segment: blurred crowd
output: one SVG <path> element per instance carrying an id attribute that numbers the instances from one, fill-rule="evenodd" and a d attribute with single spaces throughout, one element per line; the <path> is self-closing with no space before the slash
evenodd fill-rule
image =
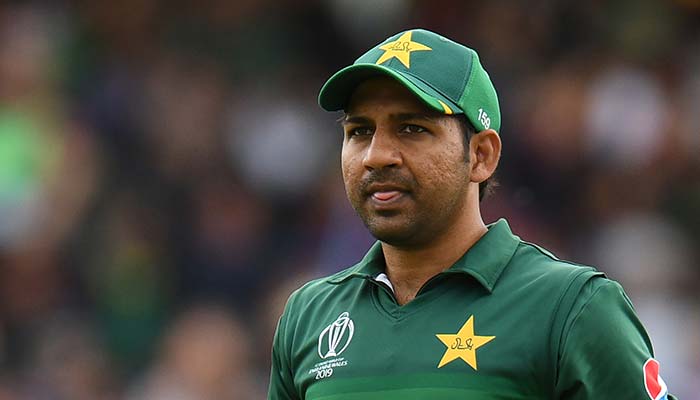
<path id="1" fill-rule="evenodd" d="M 334 116 L 316 106 L 317 91 L 328 76 L 389 35 L 412 26 L 432 29 L 477 49 L 498 90 L 503 114 L 503 154 L 496 193 L 482 203 L 487 223 L 504 216 L 519 236 L 547 247 L 560 257 L 596 266 L 624 285 L 649 331 L 668 387 L 685 400 L 700 400 L 700 30 L 700 0 L 535 0 L 531 1 L 393 0 L 131 0 L 111 1 L 0 1 L 0 400 L 167 399 L 179 400 L 264 399 L 272 333 L 288 294 L 306 280 L 342 269 L 358 261 L 373 241 L 347 203 L 339 171 L 340 128 Z"/>

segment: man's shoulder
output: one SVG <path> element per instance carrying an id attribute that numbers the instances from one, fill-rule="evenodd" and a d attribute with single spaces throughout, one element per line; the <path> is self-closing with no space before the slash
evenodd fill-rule
<path id="1" fill-rule="evenodd" d="M 358 264 L 351 266 L 343 269 L 333 274 L 320 277 L 310 280 L 294 291 L 290 296 L 289 301 L 290 305 L 297 302 L 302 303 L 320 297 L 325 297 L 338 291 L 347 289 L 353 285 L 351 283 L 364 281 L 364 279 L 351 279 L 352 277 L 358 278 Z"/>
<path id="2" fill-rule="evenodd" d="M 596 267 L 560 258 L 540 245 L 520 240 L 506 273 L 511 279 L 534 282 L 554 288 L 566 289 L 570 286 L 577 286 L 581 287 L 588 283 L 596 286 L 610 280 L 600 271 Z"/>

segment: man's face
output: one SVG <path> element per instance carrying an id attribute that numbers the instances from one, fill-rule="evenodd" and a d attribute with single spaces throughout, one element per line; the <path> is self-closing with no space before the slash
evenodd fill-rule
<path id="1" fill-rule="evenodd" d="M 400 84 L 388 78 L 377 78 L 363 82 L 353 93 L 343 122 L 344 138 L 342 153 L 342 169 L 346 191 L 351 204 L 373 235 L 383 242 L 400 247 L 420 247 L 440 238 L 454 224 L 459 223 L 465 207 L 470 170 L 466 161 L 461 128 L 456 119 L 431 110 Z"/>

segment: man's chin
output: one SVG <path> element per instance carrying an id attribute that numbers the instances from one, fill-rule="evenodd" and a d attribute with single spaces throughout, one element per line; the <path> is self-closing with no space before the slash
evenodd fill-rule
<path id="1" fill-rule="evenodd" d="M 416 233 L 410 226 L 395 224 L 385 224 L 371 223 L 366 225 L 370 232 L 377 240 L 395 247 L 408 247 L 415 246 L 417 237 Z"/>

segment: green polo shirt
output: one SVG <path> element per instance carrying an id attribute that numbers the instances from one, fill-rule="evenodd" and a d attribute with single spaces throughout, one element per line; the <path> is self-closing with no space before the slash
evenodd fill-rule
<path id="1" fill-rule="evenodd" d="M 412 301 L 402 306 L 397 303 L 388 284 L 377 279 L 385 268 L 381 245 L 377 242 L 357 265 L 331 276 L 309 282 L 291 295 L 279 323 L 273 345 L 269 399 L 347 400 L 478 399 L 674 399 L 664 394 L 665 386 L 658 376 L 658 363 L 654 360 L 650 341 L 620 285 L 592 268 L 559 260 L 547 252 L 514 236 L 503 219 L 489 226 L 488 232 L 453 265 L 427 282 Z"/>

